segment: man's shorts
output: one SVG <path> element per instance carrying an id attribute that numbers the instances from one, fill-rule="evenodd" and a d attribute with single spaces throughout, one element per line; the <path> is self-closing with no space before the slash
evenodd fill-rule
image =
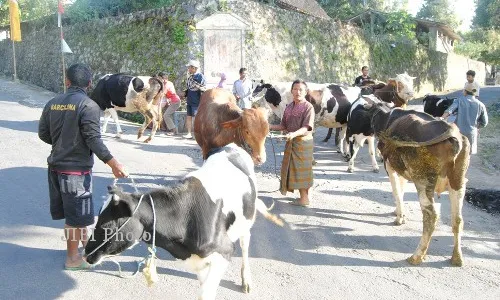
<path id="1" fill-rule="evenodd" d="M 49 168 L 48 173 L 48 177 L 50 201 L 50 211 L 53 220 L 67 219 L 65 224 L 74 227 L 84 227 L 94 224 L 94 207 L 92 199 L 92 175 L 90 171 L 84 172 L 59 172 Z"/>
<path id="2" fill-rule="evenodd" d="M 187 116 L 196 116 L 198 108 L 198 106 L 193 106 L 189 104 L 188 103 L 186 108 L 187 110 Z"/>

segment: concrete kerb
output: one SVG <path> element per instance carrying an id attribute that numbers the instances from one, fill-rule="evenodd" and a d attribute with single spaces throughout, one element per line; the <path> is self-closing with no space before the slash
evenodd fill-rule
<path id="1" fill-rule="evenodd" d="M 32 84 L 18 80 L 19 81 L 14 81 L 9 78 L 4 76 L 0 76 L 0 91 L 10 94 L 15 97 L 19 99 L 17 103 L 31 107 L 42 107 L 51 99 L 58 94 L 53 92 Z"/>

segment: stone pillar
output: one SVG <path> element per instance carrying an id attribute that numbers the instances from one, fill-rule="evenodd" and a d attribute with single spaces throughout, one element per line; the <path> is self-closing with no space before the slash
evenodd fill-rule
<path id="1" fill-rule="evenodd" d="M 203 72 L 206 77 L 208 87 L 214 87 L 220 80 L 219 74 L 223 72 L 226 76 L 226 87 L 231 88 L 232 83 L 239 78 L 238 72 L 241 67 L 245 67 L 245 30 L 249 30 L 249 24 L 236 14 L 230 13 L 217 13 L 202 20 L 195 25 L 198 30 L 203 30 L 204 40 L 204 50 Z"/>

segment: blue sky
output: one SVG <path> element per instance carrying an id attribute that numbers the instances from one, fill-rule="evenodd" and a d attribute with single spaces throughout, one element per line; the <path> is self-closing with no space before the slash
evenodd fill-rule
<path id="1" fill-rule="evenodd" d="M 450 0 L 451 3 L 458 17 L 462 20 L 462 24 L 459 28 L 460 31 L 465 31 L 469 29 L 472 21 L 472 19 L 475 13 L 475 5 L 473 0 Z M 421 7 L 423 0 L 410 0 L 408 4 L 408 9 L 411 14 L 415 15 Z"/>

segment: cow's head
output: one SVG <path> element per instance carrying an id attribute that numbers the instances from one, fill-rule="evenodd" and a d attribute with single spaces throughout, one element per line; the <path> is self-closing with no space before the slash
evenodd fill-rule
<path id="1" fill-rule="evenodd" d="M 322 107 L 322 103 L 324 92 L 325 89 L 327 90 L 329 88 L 326 88 L 323 90 L 308 90 L 306 95 L 305 97 L 306 101 L 307 101 L 312 104 L 314 109 L 315 113 L 316 114 L 320 113 Z M 334 97 L 331 98 L 335 99 Z"/>
<path id="2" fill-rule="evenodd" d="M 396 90 L 399 97 L 406 101 L 406 102 L 410 100 L 414 97 L 413 82 L 413 80 L 417 77 L 413 77 L 409 76 L 406 72 L 403 74 L 398 74 L 392 81 L 394 81 L 396 85 Z M 389 80 L 391 83 L 391 79 Z"/>
<path id="3" fill-rule="evenodd" d="M 367 95 L 374 94 L 375 90 L 383 88 L 386 84 L 382 82 L 377 82 L 376 80 L 368 79 L 369 80 L 364 80 L 359 87 L 361 90 L 361 95 Z"/>
<path id="4" fill-rule="evenodd" d="M 151 102 L 155 105 L 158 104 L 161 99 L 161 97 L 163 94 L 163 83 L 161 79 L 157 77 L 152 77 L 148 79 L 149 87 L 146 92 L 146 98 L 147 102 Z"/>
<path id="5" fill-rule="evenodd" d="M 110 197 L 101 210 L 95 229 L 85 248 L 85 252 L 87 255 L 86 260 L 91 264 L 98 264 L 104 257 L 109 256 L 116 255 L 133 246 L 141 239 L 144 231 L 144 227 L 140 221 L 138 213 L 132 215 L 139 201 L 141 195 L 127 193 L 123 192 L 117 188 L 109 186 Z M 114 237 L 113 235 L 130 217 L 130 220 L 119 231 Z M 103 244 L 107 239 L 108 241 Z"/>
<path id="6" fill-rule="evenodd" d="M 143 91 L 144 89 L 144 84 L 143 80 L 138 77 L 134 77 L 131 82 L 132 87 L 134 91 L 138 93 Z"/>
<path id="7" fill-rule="evenodd" d="M 266 160 L 265 140 L 269 132 L 268 113 L 266 109 L 262 108 L 243 109 L 241 116 L 236 119 L 222 123 L 221 126 L 224 128 L 237 128 L 237 130 L 244 142 L 250 149 L 245 150 L 251 150 L 249 154 L 251 155 L 252 159 L 256 165 L 263 164 Z"/>
<path id="8" fill-rule="evenodd" d="M 260 97 L 264 95 L 265 91 L 262 90 L 266 89 L 265 85 L 268 86 L 270 86 L 270 84 L 266 84 L 263 79 L 260 81 L 252 80 L 252 87 L 253 91 L 252 93 L 252 97 Z"/>
<path id="9" fill-rule="evenodd" d="M 280 93 L 276 90 L 272 84 L 266 83 L 260 83 L 254 90 L 252 94 L 252 96 L 255 100 L 253 101 L 259 102 L 257 101 L 263 98 L 264 98 L 266 102 L 274 106 L 274 107 L 278 107 L 282 99 Z"/>

